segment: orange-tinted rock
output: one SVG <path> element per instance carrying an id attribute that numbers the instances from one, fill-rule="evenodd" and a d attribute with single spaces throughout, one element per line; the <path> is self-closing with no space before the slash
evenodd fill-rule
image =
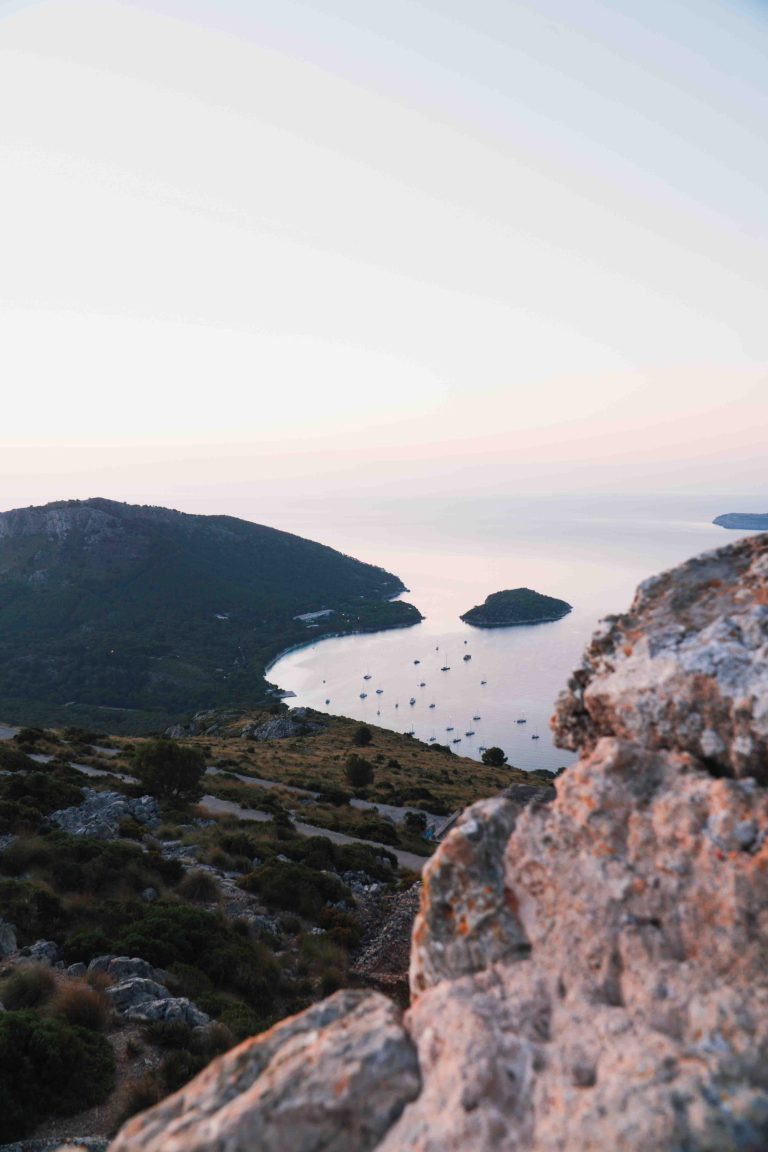
<path id="1" fill-rule="evenodd" d="M 753 777 L 768 784 L 768 536 L 762 534 L 697 558 L 641 584 L 629 613 L 606 620 L 589 645 L 580 668 L 576 670 L 558 702 L 553 726 L 559 746 L 582 751 L 591 749 L 601 736 L 618 736 L 649 748 L 687 752 L 703 761 L 715 774 Z"/>

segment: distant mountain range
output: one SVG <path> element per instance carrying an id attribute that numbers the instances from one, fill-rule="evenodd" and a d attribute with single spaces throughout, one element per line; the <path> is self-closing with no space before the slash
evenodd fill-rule
<path id="1" fill-rule="evenodd" d="M 191 515 L 163 508 L 131 505 L 98 498 L 0 512 L 0 718 L 18 723 L 79 724 L 122 732 L 150 731 L 205 707 L 253 706 L 270 698 L 263 670 L 282 649 L 328 635 L 409 626 L 422 619 L 415 606 L 390 599 L 406 590 L 400 579 L 388 572 L 301 537 L 231 517 Z"/>
<path id="2" fill-rule="evenodd" d="M 768 530 L 768 513 L 727 513 L 714 518 L 713 523 L 726 529 L 745 530 Z"/>

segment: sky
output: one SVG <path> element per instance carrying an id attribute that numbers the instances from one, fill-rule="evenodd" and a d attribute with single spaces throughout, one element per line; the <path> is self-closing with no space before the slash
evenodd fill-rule
<path id="1" fill-rule="evenodd" d="M 93 494 L 186 507 L 278 490 L 289 500 L 326 492 L 579 491 L 765 492 L 768 434 L 768 4 L 740 0 L 260 0 L 0 0 L 0 508 Z"/>

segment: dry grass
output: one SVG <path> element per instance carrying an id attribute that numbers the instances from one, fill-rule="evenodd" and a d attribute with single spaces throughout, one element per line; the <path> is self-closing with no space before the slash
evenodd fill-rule
<path id="1" fill-rule="evenodd" d="M 109 1026 L 112 1016 L 112 1009 L 109 1001 L 102 991 L 98 991 L 83 980 L 72 980 L 59 984 L 50 1009 L 54 1014 L 64 1018 L 68 1023 L 86 1028 L 93 1031 L 104 1031 Z"/>
<path id="2" fill-rule="evenodd" d="M 51 968 L 37 961 L 21 964 L 0 986 L 0 1001 L 8 1011 L 38 1007 L 44 1004 L 53 996 L 56 986 L 56 981 Z"/>

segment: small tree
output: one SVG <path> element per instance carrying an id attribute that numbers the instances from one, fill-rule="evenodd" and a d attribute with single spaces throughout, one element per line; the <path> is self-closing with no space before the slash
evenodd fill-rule
<path id="1" fill-rule="evenodd" d="M 180 802 L 191 802 L 199 799 L 202 794 L 200 783 L 205 772 L 205 757 L 198 748 L 182 745 L 169 738 L 160 738 L 148 741 L 138 747 L 134 754 L 133 768 L 136 775 L 147 791 L 159 799 Z"/>
<path id="2" fill-rule="evenodd" d="M 352 742 L 355 746 L 362 747 L 367 746 L 372 742 L 373 736 L 369 727 L 365 725 L 359 725 L 353 733 Z"/>
<path id="3" fill-rule="evenodd" d="M 347 759 L 345 767 L 345 775 L 350 785 L 354 788 L 364 788 L 373 783 L 374 775 L 373 767 L 369 761 L 362 757 L 356 754 L 351 754 Z"/>
<path id="4" fill-rule="evenodd" d="M 408 831 L 423 835 L 426 831 L 427 825 L 427 818 L 425 812 L 420 812 L 408 811 L 405 816 L 404 821 L 405 826 Z"/>
<path id="5" fill-rule="evenodd" d="M 484 751 L 482 755 L 482 761 L 484 765 L 495 767 L 500 767 L 507 763 L 507 756 L 501 748 L 497 746 L 492 746 Z"/>

